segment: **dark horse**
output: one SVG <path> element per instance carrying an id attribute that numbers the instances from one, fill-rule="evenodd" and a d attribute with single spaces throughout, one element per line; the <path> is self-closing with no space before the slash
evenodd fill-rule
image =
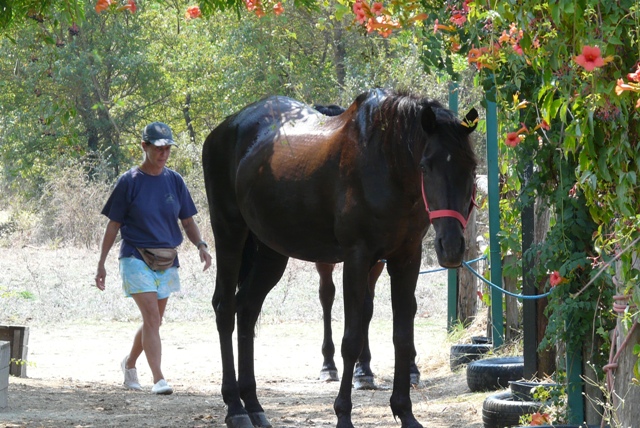
<path id="1" fill-rule="evenodd" d="M 324 327 L 322 349 L 323 363 L 319 378 L 324 381 L 339 381 L 338 371 L 334 361 L 335 349 L 332 337 L 331 314 L 336 290 L 332 275 L 335 264 L 317 262 L 315 266 L 319 276 L 319 298 L 322 306 Z M 371 368 L 371 354 L 369 345 L 368 334 L 369 325 L 373 314 L 373 302 L 375 295 L 375 288 L 377 280 L 384 269 L 384 261 L 378 261 L 369 272 L 368 287 L 368 293 L 365 298 L 364 317 L 364 344 L 362 352 L 357 361 L 354 370 L 353 383 L 354 389 L 376 389 L 373 372 Z M 338 105 L 322 105 L 316 104 L 312 107 L 326 116 L 337 116 L 343 113 L 346 109 Z M 410 366 L 411 385 L 419 385 L 420 373 L 415 361 L 415 347 Z"/>
<path id="2" fill-rule="evenodd" d="M 361 94 L 341 116 L 327 117 L 299 101 L 277 96 L 259 101 L 231 116 L 210 133 L 203 146 L 204 175 L 215 241 L 217 265 L 216 284 L 212 300 L 220 340 L 223 374 L 221 392 L 228 409 L 226 425 L 233 428 L 271 427 L 257 396 L 254 368 L 254 330 L 264 299 L 284 273 L 289 257 L 315 262 L 344 264 L 343 284 L 345 323 L 342 345 L 343 376 L 334 406 L 338 428 L 352 427 L 351 381 L 356 361 L 364 345 L 363 312 L 369 272 L 378 260 L 385 259 L 391 285 L 395 363 L 393 390 L 390 402 L 393 415 L 401 419 L 402 427 L 421 427 L 411 411 L 409 366 L 414 343 L 415 289 L 421 261 L 422 240 L 432 220 L 436 231 L 435 248 L 440 265 L 451 268 L 460 266 L 465 246 L 462 227 L 472 209 L 476 162 L 469 136 L 475 127 L 478 112 L 471 110 L 463 123 L 437 102 L 407 94 L 374 90 Z M 238 374 L 236 379 L 232 338 L 237 314 Z"/>

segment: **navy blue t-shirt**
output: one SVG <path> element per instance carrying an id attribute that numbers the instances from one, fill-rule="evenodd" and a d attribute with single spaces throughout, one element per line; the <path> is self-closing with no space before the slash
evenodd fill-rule
<path id="1" fill-rule="evenodd" d="M 146 248 L 174 248 L 182 244 L 183 238 L 178 221 L 191 217 L 198 212 L 183 179 L 177 172 L 165 167 L 160 175 L 156 176 L 146 174 L 137 167 L 133 167 L 119 178 L 113 191 L 101 212 L 111 220 L 121 223 L 120 231 L 122 239 L 119 258 L 134 256 L 142 259 L 135 247 Z M 177 257 L 174 266 L 179 266 Z"/>

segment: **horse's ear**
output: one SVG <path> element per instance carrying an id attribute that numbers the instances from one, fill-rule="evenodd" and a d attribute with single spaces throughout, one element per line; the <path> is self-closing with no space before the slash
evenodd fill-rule
<path id="1" fill-rule="evenodd" d="M 476 129 L 479 118 L 478 111 L 474 108 L 472 108 L 467 114 L 464 119 L 462 123 L 462 125 L 466 127 L 469 133 L 473 132 Z"/>
<path id="2" fill-rule="evenodd" d="M 421 118 L 421 122 L 423 129 L 426 133 L 431 133 L 435 132 L 436 126 L 437 124 L 436 119 L 436 115 L 434 111 L 430 105 L 425 105 L 422 110 Z"/>

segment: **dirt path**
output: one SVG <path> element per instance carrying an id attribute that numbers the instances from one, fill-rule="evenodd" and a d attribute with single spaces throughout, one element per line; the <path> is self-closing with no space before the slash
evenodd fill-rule
<path id="1" fill-rule="evenodd" d="M 220 394 L 221 373 L 217 335 L 213 320 L 203 323 L 165 323 L 162 329 L 164 373 L 177 392 L 170 396 L 154 396 L 150 393 L 151 375 L 143 359 L 139 360 L 138 371 L 145 392 L 127 391 L 121 387 L 122 376 L 118 367 L 137 324 L 111 322 L 87 325 L 52 325 L 30 329 L 28 378 L 11 378 L 9 388 L 9 408 L 0 413 L 0 427 L 224 427 L 225 407 Z M 332 406 L 339 387 L 337 383 L 323 383 L 316 379 L 320 365 L 321 323 L 314 322 L 264 325 L 260 327 L 256 344 L 256 369 L 260 397 L 274 428 L 336 426 Z M 444 327 L 429 320 L 418 320 L 415 336 L 420 338 L 418 346 L 418 363 L 423 375 L 423 387 L 412 392 L 413 412 L 425 427 L 459 427 L 482 428 L 481 409 L 485 394 L 468 393 L 464 371 L 451 373 L 448 368 L 448 346 L 445 341 Z M 354 391 L 353 421 L 357 427 L 397 427 L 388 405 L 391 392 L 393 357 L 389 325 L 374 323 L 372 329 L 372 363 L 381 389 L 376 391 Z M 336 323 L 333 331 L 340 332 L 343 327 Z"/>

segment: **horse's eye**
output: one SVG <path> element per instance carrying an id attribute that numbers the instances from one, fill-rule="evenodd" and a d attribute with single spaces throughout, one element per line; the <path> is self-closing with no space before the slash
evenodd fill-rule
<path id="1" fill-rule="evenodd" d="M 422 171 L 422 173 L 426 173 L 427 171 L 427 167 L 424 161 L 420 163 L 420 168 Z"/>

